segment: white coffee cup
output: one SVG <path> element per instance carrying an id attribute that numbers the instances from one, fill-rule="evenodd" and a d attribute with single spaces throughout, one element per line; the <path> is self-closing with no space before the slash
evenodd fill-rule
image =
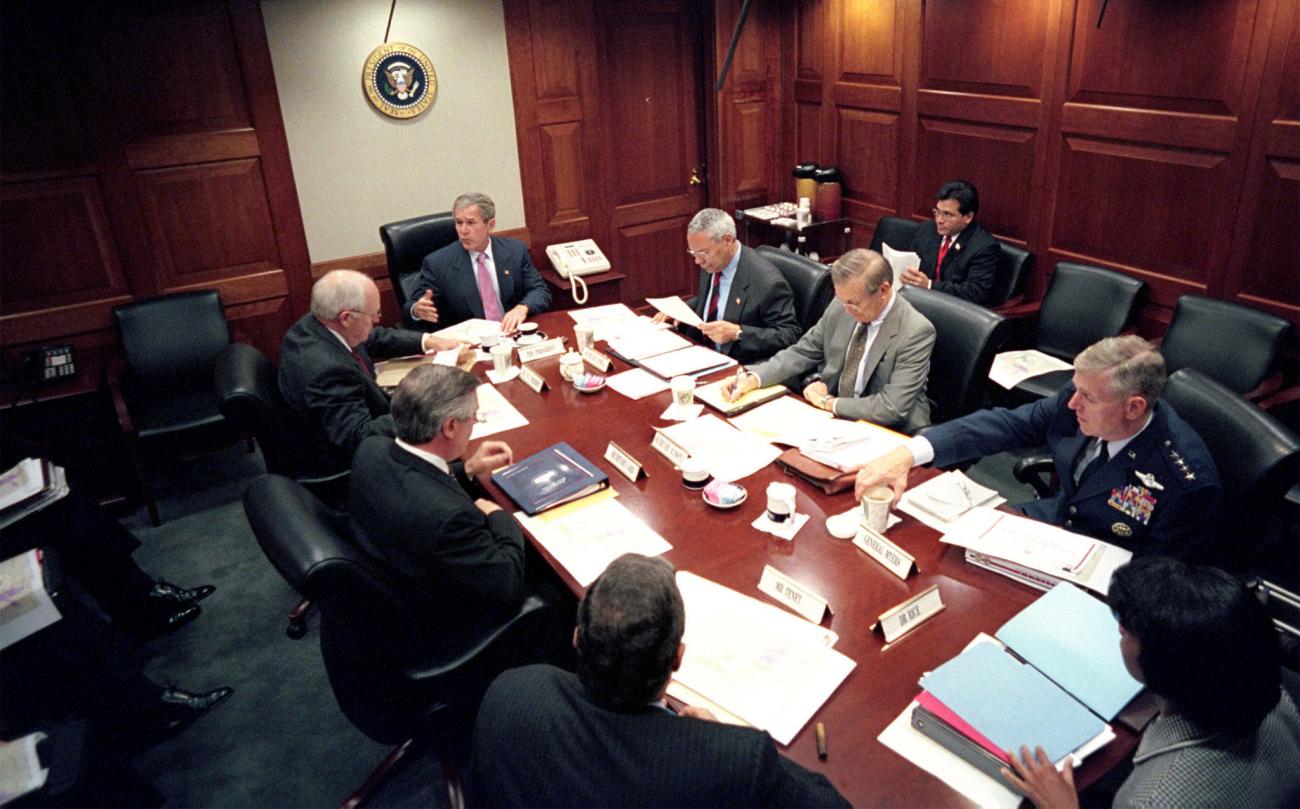
<path id="1" fill-rule="evenodd" d="M 594 347 L 594 341 L 595 327 L 590 324 L 577 324 L 574 328 L 574 332 L 576 343 L 579 351 Z"/>
<path id="2" fill-rule="evenodd" d="M 684 408 L 689 407 L 693 404 L 694 392 L 696 384 L 694 378 L 690 376 L 676 376 L 671 379 L 670 386 L 673 394 L 674 404 L 680 408 Z"/>
<path id="3" fill-rule="evenodd" d="M 486 333 L 480 336 L 480 344 L 484 350 L 490 350 L 499 344 L 501 338 L 499 334 L 495 333 Z"/>
<path id="4" fill-rule="evenodd" d="M 792 484 L 777 482 L 769 483 L 766 491 L 767 499 L 767 518 L 773 522 L 781 523 L 793 518 L 796 512 L 796 489 Z"/>
<path id="5" fill-rule="evenodd" d="M 562 376 L 565 380 L 572 381 L 574 377 L 581 373 L 583 369 L 583 362 L 580 354 L 576 352 L 570 351 L 560 357 L 559 364 L 560 371 Z"/>
<path id="6" fill-rule="evenodd" d="M 513 350 L 512 346 L 501 344 L 499 343 L 490 349 L 490 353 L 494 369 L 499 374 L 504 373 L 512 367 L 512 360 Z"/>
<path id="7" fill-rule="evenodd" d="M 878 533 L 884 533 L 888 525 L 889 516 L 893 498 L 893 493 L 890 488 L 882 486 L 869 490 L 862 499 L 862 506 L 868 527 Z"/>
<path id="8" fill-rule="evenodd" d="M 710 476 L 706 466 L 703 461 L 692 456 L 685 459 L 680 465 L 683 486 L 689 489 L 696 490 L 702 489 L 708 484 Z"/>

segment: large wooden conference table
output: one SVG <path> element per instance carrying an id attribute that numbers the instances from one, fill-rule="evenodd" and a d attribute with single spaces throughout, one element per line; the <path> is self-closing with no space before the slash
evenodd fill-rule
<path id="1" fill-rule="evenodd" d="M 772 465 L 739 482 L 750 492 L 742 506 L 724 512 L 704 504 L 699 492 L 686 490 L 671 463 L 650 447 L 654 426 L 669 426 L 658 418 L 671 401 L 668 390 L 635 402 L 609 389 L 583 395 L 561 378 L 556 356 L 529 363 L 552 387 L 538 395 L 517 378 L 496 387 L 529 421 L 529 426 L 491 436 L 509 443 L 518 459 L 564 439 L 607 473 L 623 504 L 673 545 L 665 557 L 679 570 L 687 570 L 768 603 L 776 603 L 756 588 L 764 567 L 769 564 L 827 599 L 834 614 L 822 623 L 839 634 L 836 649 L 857 662 L 855 669 L 783 752 L 812 770 L 825 774 L 855 806 L 971 806 L 969 800 L 876 741 L 879 734 L 916 696 L 920 676 L 955 655 L 980 631 L 991 633 L 1042 593 L 965 562 L 961 548 L 941 544 L 936 531 L 906 516 L 887 535 L 916 558 L 919 571 L 903 582 L 846 540 L 835 539 L 825 530 L 825 518 L 855 506 L 851 491 L 831 496 Z M 890 646 L 869 630 L 879 614 L 933 584 L 938 584 L 945 610 Z M 783 541 L 750 526 L 764 509 L 766 484 L 780 480 L 793 483 L 798 491 L 798 511 L 811 517 L 792 541 Z M 1090 783 L 1121 760 L 1137 742 L 1134 733 L 1113 722 L 1119 740 L 1088 759 L 1076 776 L 1081 785 Z M 649 475 L 633 484 L 602 458 L 611 440 L 643 463 Z M 572 318 L 564 312 L 552 312 L 535 319 L 550 338 L 563 334 L 573 347 Z M 828 740 L 828 761 L 817 760 L 814 723 L 824 722 Z M 576 595 L 583 589 L 534 543 Z M 515 508 L 504 492 L 489 483 L 490 492 L 505 508 Z M 919 468 L 913 472 L 913 484 L 935 472 Z M 615 358 L 611 374 L 631 367 Z"/>

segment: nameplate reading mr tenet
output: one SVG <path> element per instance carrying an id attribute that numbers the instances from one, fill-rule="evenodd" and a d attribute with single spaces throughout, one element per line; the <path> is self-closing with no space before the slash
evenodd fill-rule
<path id="1" fill-rule="evenodd" d="M 819 624 L 830 609 L 825 599 L 769 565 L 765 565 L 759 584 L 759 589 L 812 622 Z"/>
<path id="2" fill-rule="evenodd" d="M 545 379 L 539 373 L 532 369 L 525 367 L 520 367 L 519 379 L 536 392 L 540 393 L 544 390 L 548 389 L 549 386 Z"/>

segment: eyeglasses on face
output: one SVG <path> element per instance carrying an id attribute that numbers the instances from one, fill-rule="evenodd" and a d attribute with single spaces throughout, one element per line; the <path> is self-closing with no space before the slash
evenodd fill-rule
<path id="1" fill-rule="evenodd" d="M 932 215 L 936 218 L 947 221 L 961 217 L 964 214 L 945 211 L 936 207 L 932 209 Z"/>

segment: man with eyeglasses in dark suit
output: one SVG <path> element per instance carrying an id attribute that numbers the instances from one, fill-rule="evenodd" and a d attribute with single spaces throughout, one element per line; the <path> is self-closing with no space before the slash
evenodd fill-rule
<path id="1" fill-rule="evenodd" d="M 964 180 L 954 180 L 944 184 L 938 192 L 936 206 L 932 209 L 933 219 L 920 225 L 909 248 L 920 257 L 920 267 L 905 269 L 899 276 L 900 282 L 945 292 L 983 306 L 991 306 L 1002 302 L 991 300 L 1001 251 L 1000 244 L 976 219 L 979 209 L 979 196 L 976 187 Z"/>

